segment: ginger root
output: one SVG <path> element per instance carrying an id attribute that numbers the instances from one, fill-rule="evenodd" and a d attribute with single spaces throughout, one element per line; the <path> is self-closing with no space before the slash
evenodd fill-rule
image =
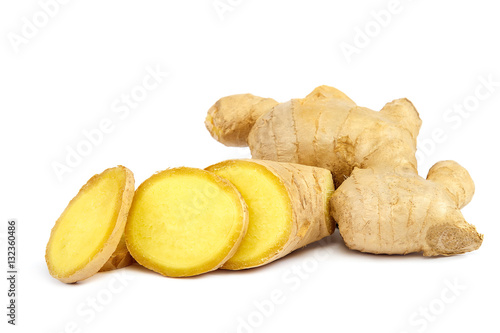
<path id="1" fill-rule="evenodd" d="M 46 250 L 46 262 L 51 275 L 62 282 L 71 283 L 86 279 L 99 271 L 109 270 L 123 267 L 132 263 L 133 261 L 122 240 L 125 224 L 134 193 L 134 178 L 132 172 L 123 166 L 119 166 L 105 170 L 100 174 L 93 176 L 71 201 L 57 221 L 52 231 Z"/>
<path id="2" fill-rule="evenodd" d="M 481 245 L 483 236 L 464 220 L 459 210 L 472 198 L 473 184 L 466 170 L 451 161 L 438 163 L 431 169 L 427 181 L 417 175 L 416 141 L 421 124 L 419 115 L 412 103 L 406 99 L 398 99 L 388 103 L 378 112 L 357 105 L 348 97 L 337 89 L 321 85 L 303 99 L 296 99 L 270 107 L 252 125 L 248 115 L 254 102 L 245 100 L 244 95 L 239 95 L 238 112 L 233 112 L 232 104 L 223 102 L 234 97 L 225 97 L 218 101 L 219 108 L 211 112 L 206 121 L 207 127 L 214 137 L 226 145 L 233 145 L 233 136 L 225 136 L 225 128 L 242 126 L 250 127 L 246 141 L 254 158 L 283 162 L 289 162 L 325 168 L 332 172 L 336 189 L 331 201 L 331 212 L 348 247 L 365 252 L 399 254 L 422 251 L 427 256 L 455 254 L 475 250 Z M 214 127 L 207 124 L 214 117 L 221 119 L 231 119 L 232 125 L 220 121 Z"/>
<path id="3" fill-rule="evenodd" d="M 303 99 L 295 99 L 272 107 L 252 124 L 247 140 L 253 158 L 301 164 L 326 168 L 333 173 L 336 188 L 347 178 L 355 167 L 364 168 L 389 162 L 407 166 L 416 170 L 416 139 L 421 123 L 419 116 L 412 103 L 405 99 L 396 100 L 388 104 L 379 112 L 358 106 L 343 93 L 332 87 L 320 86 Z M 233 100 L 234 96 L 224 97 L 217 104 L 221 106 L 215 111 L 210 111 L 212 115 L 207 116 L 206 124 L 209 118 L 230 119 L 238 128 L 241 123 L 249 124 L 249 118 L 240 111 L 246 107 L 250 109 L 254 102 L 252 97 L 248 106 L 243 95 L 239 95 L 237 112 L 233 113 L 232 104 L 224 101 L 228 99 Z M 215 131 L 220 132 L 231 126 L 219 120 L 219 127 L 208 127 L 216 139 L 221 136 L 214 135 Z M 228 144 L 232 136 L 222 136 L 224 144 Z"/>
<path id="4" fill-rule="evenodd" d="M 215 139 L 228 146 L 236 146 L 234 147 L 246 146 L 246 140 L 253 125 L 260 116 L 279 103 L 270 98 L 263 98 L 255 96 L 251 94 L 242 94 L 240 95 L 232 95 L 218 101 L 212 106 L 208 112 L 205 123 L 211 134 Z M 224 112 L 224 110 L 232 110 L 232 112 Z"/>
<path id="5" fill-rule="evenodd" d="M 246 232 L 248 224 L 248 210 L 243 198 L 231 183 L 213 173 L 198 169 L 182 167 L 163 171 L 154 175 L 142 183 L 137 190 L 130 211 L 125 233 L 127 247 L 136 261 L 143 266 L 166 276 L 175 277 L 193 276 L 214 270 L 223 265 L 236 251 Z"/>
<path id="6" fill-rule="evenodd" d="M 329 201 L 334 189 L 331 175 L 328 170 L 295 164 L 256 160 L 229 160 L 211 166 L 206 169 L 232 182 L 241 194 L 248 206 L 249 214 L 249 224 L 247 233 L 235 254 L 221 267 L 224 269 L 237 270 L 260 266 L 278 259 L 301 247 L 330 235 L 335 230 L 329 213 Z"/>
<path id="7" fill-rule="evenodd" d="M 424 256 L 448 255 L 464 253 L 478 249 L 482 242 L 483 236 L 477 233 L 475 227 L 467 223 L 459 210 L 471 200 L 474 190 L 474 184 L 467 171 L 457 163 L 452 161 L 443 161 L 434 165 L 429 172 L 426 180 L 409 170 L 394 171 L 389 169 L 355 169 L 350 176 L 335 192 L 331 199 L 332 215 L 339 224 L 339 230 L 346 244 L 350 248 L 364 252 L 392 254 L 403 254 L 422 251 Z"/>

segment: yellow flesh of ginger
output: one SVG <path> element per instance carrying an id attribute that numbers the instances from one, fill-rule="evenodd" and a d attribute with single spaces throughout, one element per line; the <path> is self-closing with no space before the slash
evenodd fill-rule
<path id="1" fill-rule="evenodd" d="M 203 170 L 188 168 L 178 168 L 164 171 L 153 176 L 144 182 L 137 190 L 128 219 L 126 230 L 127 245 L 131 254 L 141 265 L 167 276 L 188 276 L 200 274 L 218 268 L 236 249 L 246 229 L 248 222 L 248 215 L 244 201 L 234 187 L 222 178 Z"/>
<path id="2" fill-rule="evenodd" d="M 238 269 L 255 266 L 263 262 L 281 249 L 287 241 L 291 232 L 292 216 L 292 210 L 289 195 L 280 179 L 264 167 L 255 163 L 243 161 L 228 161 L 206 168 L 232 182 L 243 197 L 248 206 L 249 214 L 249 223 L 247 233 L 238 249 L 232 258 L 227 261 L 222 268 L 229 269 Z"/>
<path id="3" fill-rule="evenodd" d="M 119 168 L 113 168 L 104 172 L 80 191 L 62 214 L 52 234 L 47 251 L 47 261 L 51 264 L 49 268 L 54 276 L 67 277 L 84 268 L 101 250 L 105 245 L 115 226 L 118 214 L 120 210 L 126 175 L 125 171 Z"/>

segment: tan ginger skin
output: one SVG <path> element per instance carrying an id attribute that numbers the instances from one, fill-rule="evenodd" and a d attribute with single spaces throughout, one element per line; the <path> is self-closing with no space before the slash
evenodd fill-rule
<path id="1" fill-rule="evenodd" d="M 259 117 L 268 111 L 279 103 L 273 99 L 269 98 L 263 98 L 255 96 L 251 94 L 243 94 L 225 97 L 216 102 L 208 112 L 207 117 L 206 125 L 209 130 L 215 139 L 228 146 L 234 146 L 239 147 L 247 145 L 247 140 L 248 134 L 252 127 Z M 229 108 L 233 112 L 221 112 L 218 110 L 228 110 Z M 239 103 L 244 100 L 244 104 Z"/>
<path id="2" fill-rule="evenodd" d="M 340 233 L 349 248 L 369 253 L 403 254 L 422 251 L 425 256 L 458 254 L 479 249 L 483 236 L 476 231 L 475 227 L 465 222 L 460 209 L 470 201 L 474 192 L 474 185 L 467 171 L 454 161 L 439 162 L 430 169 L 427 180 L 417 176 L 416 141 L 421 124 L 420 115 L 408 99 L 398 99 L 388 103 L 378 112 L 357 105 L 348 97 L 337 89 L 321 85 L 304 99 L 295 99 L 269 107 L 267 111 L 259 109 L 260 117 L 255 120 L 254 105 L 259 105 L 254 96 L 247 103 L 247 95 L 237 95 L 221 98 L 210 110 L 206 120 L 206 126 L 214 138 L 228 146 L 242 146 L 242 137 L 246 136 L 253 158 L 296 163 L 326 168 L 331 171 L 337 188 L 331 200 L 332 215 L 338 224 Z M 227 128 L 239 128 L 237 141 Z M 232 124 L 225 123 L 224 119 L 231 119 Z"/>
<path id="3" fill-rule="evenodd" d="M 231 269 L 241 269 L 262 266 L 285 256 L 290 253 L 311 243 L 319 240 L 332 234 L 335 227 L 329 212 L 329 201 L 334 188 L 330 174 L 324 169 L 289 163 L 277 163 L 272 161 L 254 160 L 229 160 L 211 166 L 206 169 L 213 172 L 229 164 L 237 164 L 250 163 L 263 167 L 273 174 L 277 180 L 284 188 L 290 204 L 291 216 L 291 227 L 290 232 L 285 238 L 283 245 L 266 256 L 260 258 L 258 262 L 247 263 L 235 262 L 231 259 L 222 268 Z M 254 237 L 251 233 L 251 227 L 246 235 Z"/>

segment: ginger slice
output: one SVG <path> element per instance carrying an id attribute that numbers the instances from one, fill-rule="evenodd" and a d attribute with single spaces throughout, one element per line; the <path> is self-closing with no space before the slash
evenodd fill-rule
<path id="1" fill-rule="evenodd" d="M 46 250 L 46 261 L 50 274 L 57 279 L 66 283 L 73 283 L 87 278 L 93 275 L 103 268 L 106 270 L 123 267 L 132 262 L 129 254 L 123 248 L 118 246 L 123 235 L 128 212 L 131 205 L 134 193 L 134 178 L 132 172 L 123 166 L 117 166 L 92 177 L 80 190 L 77 195 L 73 198 L 57 221 L 52 231 Z"/>
<path id="2" fill-rule="evenodd" d="M 334 189 L 333 180 L 329 171 L 324 169 L 287 163 L 253 160 L 230 160 L 210 166 L 206 169 L 227 179 L 233 183 L 242 195 L 248 206 L 250 216 L 248 231 L 235 255 L 221 267 L 225 269 L 236 270 L 260 266 L 278 259 L 297 249 L 331 234 L 334 229 L 329 213 L 329 201 Z"/>
<path id="3" fill-rule="evenodd" d="M 217 269 L 227 261 L 235 252 L 247 230 L 248 222 L 248 212 L 245 202 L 234 186 L 226 180 L 208 171 L 192 168 L 182 167 L 163 171 L 154 175 L 142 183 L 137 190 L 130 212 L 125 234 L 127 246 L 131 254 L 138 263 L 147 268 L 166 276 L 175 277 L 193 276 Z"/>

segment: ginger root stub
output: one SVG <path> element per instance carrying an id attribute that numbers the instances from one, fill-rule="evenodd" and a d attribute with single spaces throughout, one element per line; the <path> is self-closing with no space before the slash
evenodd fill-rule
<path id="1" fill-rule="evenodd" d="M 247 204 L 250 214 L 248 231 L 237 251 L 221 268 L 235 270 L 255 267 L 267 264 L 284 256 L 295 250 L 315 241 L 319 240 L 333 233 L 334 229 L 333 221 L 329 215 L 329 201 L 334 189 L 333 182 L 330 172 L 325 169 L 294 164 L 257 160 L 229 160 L 211 166 L 206 169 L 227 179 L 234 184 L 241 194 Z"/>
<path id="2" fill-rule="evenodd" d="M 248 212 L 246 204 L 240 194 L 230 182 L 208 171 L 192 168 L 182 167 L 167 170 L 157 173 L 142 183 L 136 192 L 125 231 L 127 247 L 136 261 L 143 266 L 166 276 L 175 277 L 193 276 L 215 270 L 224 264 L 236 251 L 247 230 L 248 222 Z"/>
<path id="3" fill-rule="evenodd" d="M 228 146 L 232 146 L 239 147 L 247 145 L 247 138 L 250 131 L 257 119 L 273 107 L 278 104 L 274 99 L 255 96 L 251 94 L 242 94 L 229 96 L 218 101 L 212 106 L 208 112 L 205 123 L 208 130 L 215 139 Z M 225 112 L 225 110 L 231 110 L 231 112 Z"/>

